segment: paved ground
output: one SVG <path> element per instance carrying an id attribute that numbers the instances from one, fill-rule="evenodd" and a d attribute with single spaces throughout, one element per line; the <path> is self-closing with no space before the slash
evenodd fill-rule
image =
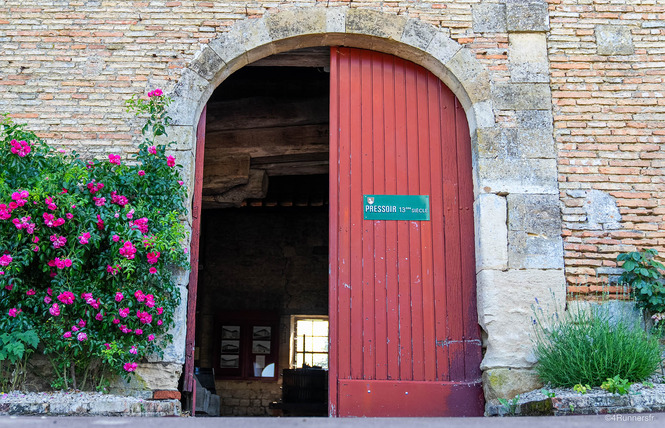
<path id="1" fill-rule="evenodd" d="M 11 427 L 26 427 L 33 428 L 51 426 L 73 428 L 104 427 L 104 426 L 142 428 L 158 426 L 162 428 L 251 428 L 255 427 L 266 428 L 298 427 L 307 428 L 422 428 L 445 427 L 490 428 L 572 428 L 624 426 L 665 427 L 665 413 L 643 413 L 635 414 L 592 416 L 540 417 L 498 418 L 350 418 L 344 419 L 295 417 L 291 418 L 118 418 L 86 417 L 16 417 L 10 416 L 0 417 L 0 428 Z"/>

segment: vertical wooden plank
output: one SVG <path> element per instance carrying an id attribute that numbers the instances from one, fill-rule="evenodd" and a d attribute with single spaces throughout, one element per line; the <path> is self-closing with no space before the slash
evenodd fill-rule
<path id="1" fill-rule="evenodd" d="M 461 285 L 463 305 L 460 309 L 464 323 L 463 330 L 465 363 L 464 368 L 464 380 L 471 381 L 478 381 L 481 377 L 479 362 L 482 358 L 482 351 L 479 327 L 475 316 L 477 312 L 476 301 L 475 260 L 474 221 L 473 206 L 474 196 L 473 192 L 471 146 L 470 136 L 467 119 L 463 108 L 457 99 L 455 99 L 456 136 L 458 159 L 458 174 L 460 209 L 460 223 L 459 227 L 462 238 L 460 249 L 462 266 L 462 281 Z"/>
<path id="2" fill-rule="evenodd" d="M 339 272 L 338 287 L 338 305 L 337 309 L 339 318 L 338 323 L 338 378 L 343 379 L 351 378 L 351 312 L 351 246 L 350 231 L 351 221 L 349 189 L 351 185 L 349 172 L 351 168 L 350 159 L 350 112 L 350 100 L 346 94 L 350 94 L 350 63 L 346 58 L 346 49 L 341 49 L 337 52 L 341 60 L 338 66 L 339 76 L 339 122 L 338 159 L 337 159 L 339 171 L 338 178 L 339 183 L 338 198 L 338 253 L 337 268 Z"/>
<path id="3" fill-rule="evenodd" d="M 442 114 L 444 123 L 442 136 L 445 149 L 442 162 L 443 170 L 444 211 L 445 249 L 447 304 L 446 308 L 448 327 L 448 333 L 443 346 L 448 346 L 450 366 L 450 380 L 455 381 L 462 380 L 464 376 L 463 331 L 463 320 L 459 308 L 463 305 L 461 287 L 462 280 L 460 247 L 461 237 L 459 229 L 459 208 L 457 174 L 456 123 L 454 113 L 454 95 L 446 88 L 442 88 L 442 94 L 452 109 L 448 114 Z"/>
<path id="4" fill-rule="evenodd" d="M 440 381 L 449 381 L 449 356 L 448 347 L 443 345 L 448 337 L 447 314 L 447 301 L 445 251 L 443 188 L 442 162 L 444 141 L 442 135 L 444 123 L 441 115 L 451 111 L 452 106 L 446 104 L 441 96 L 440 82 L 437 77 L 431 76 L 437 83 L 429 100 L 430 142 L 430 154 L 431 178 L 432 187 L 430 200 L 431 208 L 432 245 L 433 261 L 433 284 L 435 319 L 436 360 L 437 370 L 436 378 Z"/>
<path id="5" fill-rule="evenodd" d="M 408 221 L 409 235 L 409 256 L 411 325 L 412 345 L 412 376 L 410 380 L 424 380 L 424 350 L 423 309 L 422 286 L 420 221 Z M 420 93 L 419 80 L 424 71 L 413 63 L 405 62 L 406 75 L 407 107 L 406 115 L 407 135 L 407 146 L 408 194 L 413 195 L 420 195 L 420 187 L 419 172 L 420 168 L 419 155 L 419 145 L 420 135 L 418 109 L 419 99 L 427 95 Z"/>
<path id="6" fill-rule="evenodd" d="M 202 111 L 197 127 L 196 136 L 196 150 L 193 205 L 192 210 L 192 229 L 190 255 L 190 270 L 188 291 L 186 347 L 183 391 L 195 392 L 193 376 L 194 370 L 194 359 L 197 292 L 200 232 L 201 228 L 201 211 L 205 139 L 206 116 L 207 106 Z M 195 397 L 193 394 L 192 403 L 192 415 L 195 411 Z"/>
<path id="7" fill-rule="evenodd" d="M 400 379 L 407 380 L 413 376 L 412 368 L 411 303 L 410 289 L 409 242 L 409 225 L 407 221 L 397 221 L 398 233 L 397 239 L 398 259 L 398 294 L 399 332 L 399 351 Z M 405 62 L 400 59 L 395 59 L 395 125 L 397 194 L 408 194 L 408 176 L 407 125 L 407 110 L 406 101 L 408 97 L 406 78 Z"/>
<path id="8" fill-rule="evenodd" d="M 374 221 L 374 279 L 375 283 L 374 308 L 375 332 L 374 337 L 375 357 L 375 379 L 387 380 L 388 366 L 387 338 L 386 277 L 386 221 Z M 374 52 L 372 56 L 372 69 L 373 93 L 372 102 L 373 118 L 372 122 L 373 138 L 373 157 L 374 161 L 373 180 L 373 194 L 386 194 L 385 181 L 386 169 L 384 119 L 384 55 Z"/>
<path id="9" fill-rule="evenodd" d="M 362 248 L 362 229 L 363 225 L 362 198 L 362 94 L 361 67 L 361 50 L 349 50 L 350 64 L 350 80 L 349 84 L 350 108 L 350 118 L 349 122 L 350 134 L 350 221 L 350 234 L 351 238 L 350 249 L 351 276 L 350 280 L 351 294 L 351 319 L 351 346 L 353 350 L 351 354 L 351 376 L 355 379 L 362 379 L 363 373 L 363 357 L 361 348 L 363 343 L 363 325 Z"/>
<path id="10" fill-rule="evenodd" d="M 337 416 L 338 403 L 337 386 L 339 360 L 338 355 L 339 332 L 340 328 L 338 318 L 339 305 L 338 300 L 339 259 L 338 248 L 339 206 L 338 202 L 339 188 L 339 170 L 338 166 L 339 152 L 339 131 L 340 127 L 339 116 L 339 62 L 337 48 L 331 46 L 330 75 L 329 146 L 329 307 L 328 311 L 329 317 L 329 391 L 328 410 L 329 416 Z"/>
<path id="11" fill-rule="evenodd" d="M 432 231 L 432 220 L 420 222 L 421 230 L 421 243 L 422 303 L 421 301 L 423 326 L 424 380 L 431 381 L 436 380 L 436 343 L 434 305 L 433 276 Z M 437 95 L 438 85 L 431 79 L 432 75 L 423 71 L 419 73 L 418 88 L 418 93 L 422 95 L 418 96 L 418 128 L 420 137 L 418 141 L 420 185 L 419 194 L 430 195 L 430 204 L 433 197 L 432 190 L 429 155 L 430 145 L 438 145 L 441 141 L 431 138 L 431 125 L 429 120 L 430 98 L 434 97 L 438 99 Z M 430 210 L 430 219 L 433 214 Z"/>
<path id="12" fill-rule="evenodd" d="M 398 233 L 397 222 L 390 221 L 386 223 L 386 290 L 387 334 L 386 340 L 388 364 L 387 379 L 395 380 L 400 378 L 400 334 L 398 275 L 398 254 L 397 241 Z M 395 107 L 396 103 L 395 58 L 386 56 L 383 61 L 383 76 L 385 140 L 385 188 L 386 194 L 397 194 L 397 183 L 396 114 Z"/>
<path id="13" fill-rule="evenodd" d="M 375 357 L 374 340 L 375 324 L 374 303 L 375 294 L 374 289 L 375 285 L 374 270 L 375 257 L 374 250 L 374 221 L 361 219 L 362 229 L 362 300 L 362 320 L 363 338 L 362 345 L 363 367 L 363 379 L 375 379 Z M 361 193 L 358 197 L 361 202 L 363 194 L 373 194 L 373 180 L 375 164 L 373 154 L 373 99 L 374 95 L 372 65 L 372 53 L 368 51 L 360 51 L 361 95 L 361 127 L 360 131 L 361 137 L 360 143 L 361 147 L 361 169 L 353 171 L 362 179 Z M 358 210 L 362 217 L 362 204 Z"/>

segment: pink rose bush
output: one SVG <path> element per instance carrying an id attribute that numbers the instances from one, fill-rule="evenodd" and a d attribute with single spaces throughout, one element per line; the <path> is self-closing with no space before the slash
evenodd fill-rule
<path id="1" fill-rule="evenodd" d="M 150 354 L 159 352 L 171 338 L 165 333 L 173 324 L 173 312 L 180 302 L 180 293 L 173 277 L 173 268 L 187 268 L 187 257 L 183 247 L 187 235 L 179 220 L 186 212 L 184 201 L 186 189 L 178 183 L 181 179 L 174 157 L 166 155 L 167 146 L 155 144 L 155 137 L 165 134 L 169 120 L 164 111 L 170 100 L 157 88 L 146 98 L 134 97 L 128 101 L 129 110 L 147 116 L 136 160 L 122 163 L 120 154 L 108 153 L 105 159 L 84 161 L 50 147 L 33 133 L 8 119 L 0 118 L 0 327 L 4 331 L 32 332 L 57 369 L 55 385 L 61 388 L 69 387 L 71 369 L 81 373 L 95 361 L 101 362 L 101 375 L 113 373 L 127 375 L 136 370 L 138 361 Z"/>

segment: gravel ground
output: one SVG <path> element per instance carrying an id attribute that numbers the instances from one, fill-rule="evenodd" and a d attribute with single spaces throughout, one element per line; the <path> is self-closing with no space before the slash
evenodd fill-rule
<path id="1" fill-rule="evenodd" d="M 561 398 L 578 397 L 582 395 L 571 388 L 555 388 L 546 386 L 546 387 L 519 395 L 519 399 L 518 404 L 533 401 L 539 401 L 548 398 L 543 392 L 543 390 L 547 392 L 554 393 L 556 397 Z M 642 395 L 655 394 L 665 395 L 665 377 L 662 375 L 654 375 L 649 380 L 653 385 L 653 387 L 644 385 L 643 383 L 635 383 L 630 386 L 630 395 L 644 394 Z M 596 396 L 615 395 L 604 390 L 599 387 L 595 387 L 588 391 L 586 395 L 591 396 Z"/>

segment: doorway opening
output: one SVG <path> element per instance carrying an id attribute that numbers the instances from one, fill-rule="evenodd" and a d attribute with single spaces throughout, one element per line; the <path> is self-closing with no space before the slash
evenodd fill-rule
<path id="1" fill-rule="evenodd" d="M 322 327 L 328 316 L 328 247 L 329 47 L 304 49 L 271 56 L 243 68 L 232 75 L 215 90 L 207 105 L 199 272 L 196 319 L 195 376 L 197 380 L 196 414 L 212 416 L 265 416 L 283 414 L 327 415 L 327 332 Z"/>

